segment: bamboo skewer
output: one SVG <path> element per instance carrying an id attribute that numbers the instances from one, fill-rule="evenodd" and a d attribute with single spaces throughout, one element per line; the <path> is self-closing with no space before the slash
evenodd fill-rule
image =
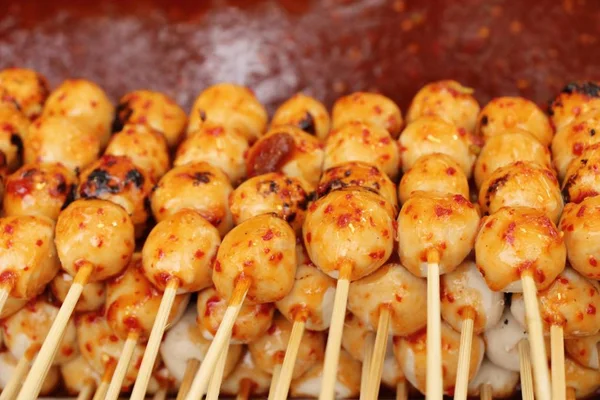
<path id="1" fill-rule="evenodd" d="M 363 351 L 363 359 L 361 375 L 360 388 L 360 400 L 365 400 L 368 393 L 367 386 L 369 375 L 375 342 L 375 338 L 373 333 L 369 332 L 366 336 Z"/>
<path id="2" fill-rule="evenodd" d="M 89 400 L 91 396 L 95 386 L 93 383 L 87 383 L 82 389 L 79 393 L 77 399 L 78 400 Z"/>
<path id="3" fill-rule="evenodd" d="M 406 382 L 407 381 L 403 380 L 397 384 L 396 387 L 396 400 L 407 400 L 408 398 L 408 391 L 407 387 Z"/>
<path id="4" fill-rule="evenodd" d="M 426 388 L 428 400 L 442 400 L 443 396 L 443 390 L 440 377 L 442 377 L 441 352 L 441 314 L 440 297 L 439 254 L 435 251 L 429 251 L 427 255 L 427 338 L 427 360 L 426 358 L 427 369 Z"/>
<path id="5" fill-rule="evenodd" d="M 480 399 L 483 400 L 492 400 L 492 389 L 490 385 L 488 384 L 483 384 L 480 390 Z"/>
<path id="6" fill-rule="evenodd" d="M 105 400 L 117 400 L 121 391 L 122 383 L 125 377 L 138 340 L 138 334 L 131 334 L 126 340 L 124 345 L 114 373 L 107 392 Z"/>
<path id="7" fill-rule="evenodd" d="M 552 400 L 566 400 L 565 365 L 564 342 L 564 334 L 562 326 L 552 325 L 551 328 L 551 357 L 552 389 Z"/>
<path id="8" fill-rule="evenodd" d="M 219 394 L 220 389 L 222 381 L 228 353 L 231 334 L 225 344 L 217 362 L 214 372 L 209 383 L 206 400 L 218 400 Z"/>
<path id="9" fill-rule="evenodd" d="M 461 329 L 460 347 L 455 388 L 454 400 L 466 400 L 467 396 L 469 373 L 470 367 L 471 351 L 473 336 L 473 332 L 475 315 L 473 310 L 469 309 L 469 310 L 463 321 Z"/>
<path id="10" fill-rule="evenodd" d="M 178 392 L 176 400 L 184 400 L 188 393 L 194 377 L 198 370 L 200 366 L 200 361 L 192 358 L 187 360 L 186 368 L 183 379 Z"/>
<path id="11" fill-rule="evenodd" d="M 274 398 L 277 400 L 286 400 L 290 385 L 292 379 L 293 371 L 298 352 L 305 328 L 305 322 L 302 320 L 296 320 L 293 325 L 288 345 L 282 366 L 280 375 L 275 389 Z"/>
<path id="12" fill-rule="evenodd" d="M 22 383 L 24 377 L 29 369 L 30 365 L 30 361 L 25 354 L 19 361 L 15 368 L 7 385 L 2 392 L 0 396 L 0 400 L 13 400 L 17 395 Z"/>
<path id="13" fill-rule="evenodd" d="M 519 367 L 520 374 L 521 388 L 522 396 L 523 400 L 534 400 L 533 380 L 530 357 L 529 345 L 526 339 L 522 339 L 518 344 L 519 359 L 520 369 Z"/>
<path id="14" fill-rule="evenodd" d="M 374 347 L 373 354 L 369 368 L 370 371 L 367 383 L 367 399 L 377 399 L 378 397 L 385 358 L 389 333 L 390 320 L 391 316 L 389 308 L 383 307 L 380 313 Z"/>

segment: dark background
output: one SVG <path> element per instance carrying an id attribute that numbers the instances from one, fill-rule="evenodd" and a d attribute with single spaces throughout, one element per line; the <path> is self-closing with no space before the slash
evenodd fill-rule
<path id="1" fill-rule="evenodd" d="M 411 0 L 369 0 L 361 1 L 335 0 L 205 1 L 147 0 L 139 1 L 95 0 L 11 1 L 0 0 L 0 68 L 11 66 L 31 67 L 46 75 L 54 87 L 67 77 L 83 77 L 101 84 L 114 99 L 132 89 L 147 88 L 167 92 L 188 110 L 196 95 L 210 83 L 229 81 L 249 85 L 272 112 L 275 106 L 297 91 L 304 91 L 330 104 L 340 95 L 358 90 L 377 90 L 395 99 L 405 111 L 411 98 L 422 85 L 433 80 L 451 78 L 475 88 L 478 99 L 485 104 L 492 96 L 521 94 L 543 105 L 568 81 L 576 79 L 600 79 L 600 1 L 596 0 Z"/>

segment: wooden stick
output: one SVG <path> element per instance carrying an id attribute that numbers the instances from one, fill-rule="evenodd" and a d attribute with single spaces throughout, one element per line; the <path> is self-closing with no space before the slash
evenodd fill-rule
<path id="1" fill-rule="evenodd" d="M 200 399 L 205 394 L 210 376 L 211 376 L 219 356 L 228 338 L 231 334 L 232 329 L 251 284 L 250 279 L 240 279 L 235 288 L 217 332 L 193 381 L 186 399 L 191 400 Z"/>
<path id="2" fill-rule="evenodd" d="M 427 340 L 426 349 L 427 353 L 426 362 L 426 398 L 429 400 L 442 400 L 443 396 L 442 380 L 441 345 L 441 320 L 440 299 L 439 254 L 434 250 L 430 250 L 427 255 L 427 326 Z"/>
<path id="3" fill-rule="evenodd" d="M 377 400 L 379 394 L 381 379 L 386 353 L 387 345 L 389 334 L 390 319 L 391 315 L 388 307 L 382 307 L 379 318 L 372 359 L 371 358 L 369 377 L 367 383 L 367 399 Z"/>
<path id="4" fill-rule="evenodd" d="M 137 333 L 130 333 L 123 347 L 121 355 L 116 366 L 112 380 L 111 380 L 105 400 L 117 400 L 121 391 L 123 381 L 125 377 L 137 343 L 139 336 Z"/>
<path id="5" fill-rule="evenodd" d="M 564 334 L 562 326 L 552 325 L 551 328 L 551 363 L 552 385 L 552 400 L 566 400 L 565 365 L 564 342 Z"/>
<path id="6" fill-rule="evenodd" d="M 82 389 L 79 393 L 77 399 L 78 400 L 89 400 L 92 394 L 93 389 L 94 391 L 95 384 L 91 383 L 87 383 Z"/>
<path id="7" fill-rule="evenodd" d="M 276 387 L 274 396 L 275 400 L 285 400 L 287 397 L 293 374 L 295 364 L 298 352 L 305 328 L 305 323 L 302 319 L 294 322 L 290 336 L 285 356 L 283 362 L 279 378 Z"/>
<path id="8" fill-rule="evenodd" d="M 490 385 L 488 384 L 483 384 L 480 389 L 480 399 L 483 400 L 492 400 L 492 389 Z"/>
<path id="9" fill-rule="evenodd" d="M 184 400 L 189 391 L 192 381 L 200 365 L 200 361 L 192 358 L 187 360 L 186 368 L 183 379 L 178 392 L 176 400 Z"/>
<path id="10" fill-rule="evenodd" d="M 28 357 L 24 355 L 19 361 L 14 370 L 7 385 L 2 392 L 0 396 L 0 400 L 13 400 L 17 395 L 23 381 L 23 379 L 27 373 L 29 369 L 31 361 Z"/>
<path id="11" fill-rule="evenodd" d="M 408 391 L 407 387 L 406 382 L 403 378 L 401 381 L 397 383 L 396 388 L 396 400 L 407 400 L 408 398 Z"/>
<path id="12" fill-rule="evenodd" d="M 239 391 L 236 400 L 248 400 L 251 393 L 252 388 L 252 384 L 253 385 L 251 381 L 247 379 L 241 379 Z"/>
<path id="13" fill-rule="evenodd" d="M 93 400 L 103 400 L 105 397 L 106 391 L 108 390 L 109 382 L 102 381 L 98 387 L 94 395 Z"/>
<path id="14" fill-rule="evenodd" d="M 566 389 L 566 396 L 567 400 L 576 400 L 576 393 L 574 388 L 569 387 L 569 388 Z"/>
<path id="15" fill-rule="evenodd" d="M 147 386 L 150 379 L 156 358 L 173 304 L 180 284 L 179 279 L 173 278 L 168 282 L 164 292 L 154 324 L 152 328 L 137 377 L 133 389 L 130 400 L 143 400 L 146 395 Z"/>
<path id="16" fill-rule="evenodd" d="M 350 279 L 352 271 L 352 264 L 348 262 L 344 262 L 341 266 L 339 279 L 338 279 L 334 301 L 333 314 L 330 326 L 326 348 L 324 361 L 322 383 L 319 400 L 333 400 L 335 393 L 335 385 L 337 378 L 337 374 L 340 350 L 346 310 Z"/>
<path id="17" fill-rule="evenodd" d="M 0 289 L 0 313 L 1 313 L 4 307 L 9 296 L 9 294 L 12 288 L 12 285 L 8 286 L 5 286 L 1 288 Z"/>
<path id="18" fill-rule="evenodd" d="M 551 391 L 550 378 L 547 361 L 543 331 L 537 296 L 537 291 L 534 280 L 530 272 L 526 272 L 521 277 L 522 282 L 528 332 L 531 349 L 531 354 L 534 378 L 534 386 L 537 400 L 551 400 Z"/>
<path id="19" fill-rule="evenodd" d="M 113 358 L 106 364 L 106 369 L 101 379 L 101 382 L 97 389 L 95 394 L 92 400 L 104 400 L 109 386 L 109 383 L 112 377 L 116 367 L 116 363 Z"/>
<path id="20" fill-rule="evenodd" d="M 360 388 L 360 395 L 359 400 L 366 400 L 368 392 L 369 373 L 371 368 L 371 364 L 373 355 L 373 351 L 375 344 L 375 337 L 373 332 L 368 332 L 364 342 L 363 353 L 363 358 L 361 375 Z"/>
<path id="21" fill-rule="evenodd" d="M 523 400 L 534 400 L 533 387 L 533 379 L 531 367 L 529 346 L 527 339 L 522 339 L 518 344 L 519 359 L 520 369 L 520 377 L 522 397 Z"/>
<path id="22" fill-rule="evenodd" d="M 153 397 L 153 400 L 165 400 L 167 395 L 167 389 L 165 388 L 160 388 L 155 394 Z"/>
<path id="23" fill-rule="evenodd" d="M 231 335 L 230 335 L 225 343 L 218 360 L 214 371 L 209 383 L 206 400 L 218 400 L 219 396 L 220 388 L 222 383 L 224 371 L 226 363 Z"/>
<path id="24" fill-rule="evenodd" d="M 468 387 L 470 364 L 472 342 L 475 313 L 473 310 L 469 309 L 462 324 L 458 363 L 454 399 L 457 400 L 466 400 Z"/>
<path id="25" fill-rule="evenodd" d="M 29 400 L 37 398 L 57 350 L 69 320 L 80 297 L 84 287 L 93 271 L 93 266 L 89 263 L 85 263 L 78 271 L 53 323 L 28 375 L 23 384 L 22 389 L 17 398 L 19 400 Z"/>
<path id="26" fill-rule="evenodd" d="M 276 364 L 273 369 L 272 377 L 268 395 L 268 400 L 274 400 L 275 390 L 278 380 L 279 380 L 282 366 L 281 364 Z"/>

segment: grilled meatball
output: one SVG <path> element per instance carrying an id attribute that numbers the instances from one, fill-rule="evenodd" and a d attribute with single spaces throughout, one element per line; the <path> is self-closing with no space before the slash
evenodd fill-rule
<path id="1" fill-rule="evenodd" d="M 0 389 L 6 388 L 15 369 L 19 361 L 13 357 L 8 351 L 2 351 L 0 354 Z M 60 372 L 58 367 L 50 367 L 40 391 L 40 396 L 46 396 L 53 392 L 56 389 L 60 382 Z"/>
<path id="2" fill-rule="evenodd" d="M 376 166 L 362 161 L 351 161 L 328 169 L 324 171 L 317 188 L 317 198 L 323 197 L 333 190 L 354 186 L 365 188 L 371 190 L 380 195 L 395 208 L 395 212 L 397 215 L 398 200 L 397 202 L 396 188 L 391 179 Z"/>
<path id="3" fill-rule="evenodd" d="M 153 181 L 145 171 L 134 164 L 131 159 L 125 156 L 119 156 L 105 155 L 96 162 L 92 164 L 80 174 L 80 181 L 77 191 L 77 198 L 84 199 L 98 199 L 107 200 L 119 205 L 128 212 L 135 227 L 137 237 L 142 235 L 146 227 L 146 223 L 151 213 L 148 206 L 153 188 Z"/>
<path id="4" fill-rule="evenodd" d="M 175 147 L 179 142 L 183 133 L 187 121 L 187 117 L 184 110 L 177 105 L 175 101 L 163 93 L 147 90 L 136 90 L 125 95 L 120 99 L 116 109 L 115 119 L 113 125 L 113 130 L 118 131 L 122 130 L 126 124 L 140 124 L 145 125 L 161 133 L 164 137 L 169 147 Z"/>
<path id="5" fill-rule="evenodd" d="M 600 195 L 600 177 L 597 177 L 598 171 L 600 164 L 600 142 L 586 148 L 580 156 L 572 161 L 567 170 L 563 183 L 562 192 L 566 202 L 579 203 L 588 197 Z"/>
<path id="6" fill-rule="evenodd" d="M 427 323 L 426 313 L 416 313 L 415 310 L 424 310 L 427 306 L 427 286 L 426 281 L 413 275 L 401 265 L 397 263 L 388 263 L 381 267 L 373 273 L 361 279 L 351 283 L 348 296 L 348 310 L 366 324 L 369 329 L 376 331 L 382 308 L 388 308 L 390 315 L 390 321 L 389 330 L 391 335 L 405 336 L 416 332 L 424 328 Z"/>
<path id="7" fill-rule="evenodd" d="M 427 277 L 428 253 L 435 251 L 439 257 L 439 263 L 440 275 L 453 271 L 459 265 L 472 250 L 479 225 L 479 216 L 474 206 L 461 195 L 450 195 L 434 192 L 417 192 L 404 204 L 398 218 L 398 249 L 401 263 L 413 274 L 420 277 Z"/>
<path id="8" fill-rule="evenodd" d="M 474 177 L 477 187 L 481 187 L 484 180 L 495 171 L 500 168 L 517 161 L 534 162 L 547 169 L 552 169 L 550 153 L 548 147 L 542 144 L 530 133 L 522 130 L 513 129 L 504 133 L 488 138 L 477 158 L 474 168 Z"/>
<path id="9" fill-rule="evenodd" d="M 275 112 L 271 121 L 271 127 L 286 125 L 293 125 L 310 134 L 314 135 L 321 140 L 325 139 L 329 133 L 330 125 L 330 118 L 326 107 L 320 102 L 314 98 L 300 93 L 298 93 L 284 102 Z"/>
<path id="10" fill-rule="evenodd" d="M 324 154 L 322 143 L 315 137 L 292 125 L 275 127 L 258 140 L 248 151 L 246 158 L 248 176 L 251 177 L 271 172 L 281 172 L 289 176 L 299 178 L 306 191 L 312 191 L 317 185 L 322 169 Z"/>
<path id="11" fill-rule="evenodd" d="M 411 123 L 424 116 L 430 116 L 435 115 L 453 124 L 470 132 L 475 130 L 476 123 L 480 108 L 479 104 L 473 95 L 474 90 L 463 86 L 458 82 L 451 80 L 442 80 L 425 85 L 415 96 L 412 101 L 407 113 L 407 122 Z"/>
<path id="12" fill-rule="evenodd" d="M 466 130 L 458 128 L 438 117 L 434 116 L 426 116 L 418 119 L 407 126 L 402 133 L 399 140 L 402 160 L 402 166 L 405 173 L 414 167 L 418 159 L 423 156 L 438 153 L 445 154 L 454 160 L 462 169 L 465 175 L 470 178 L 476 157 L 475 151 L 472 146 L 473 143 Z"/>
<path id="13" fill-rule="evenodd" d="M 24 162 L 29 164 L 34 163 L 61 163 L 68 168 L 77 172 L 86 167 L 97 159 L 100 149 L 100 143 L 98 138 L 93 132 L 84 130 L 67 118 L 59 116 L 44 116 L 33 122 L 27 135 L 24 139 Z"/>
<path id="14" fill-rule="evenodd" d="M 301 320 L 305 322 L 306 329 L 318 331 L 328 330 L 333 312 L 333 305 L 335 293 L 336 281 L 332 278 L 322 272 L 309 261 L 305 263 L 299 263 L 296 273 L 294 285 L 288 295 L 276 303 L 277 310 L 288 319 L 293 322 L 297 320 Z"/>
<path id="15" fill-rule="evenodd" d="M 65 207 L 73 200 L 74 193 L 77 182 L 77 177 L 71 170 L 58 163 L 26 164 L 7 178 L 5 182 L 5 192 L 3 203 L 5 215 L 31 215 L 44 216 L 53 220 L 57 219 L 60 212 Z"/>
<path id="16" fill-rule="evenodd" d="M 2 102 L 0 97 L 0 151 L 4 153 L 6 163 L 8 170 L 12 172 L 19 167 L 23 149 L 23 141 L 29 131 L 30 122 L 25 115 L 20 112 L 15 104 L 8 102 Z"/>
<path id="17" fill-rule="evenodd" d="M 477 120 L 477 133 L 487 139 L 509 132 L 513 132 L 516 129 L 526 131 L 533 135 L 543 146 L 547 146 L 551 143 L 553 135 L 553 129 L 547 116 L 535 103 L 527 99 L 520 97 L 499 97 L 491 100 L 481 111 Z"/>
<path id="18" fill-rule="evenodd" d="M 398 195 L 401 203 L 405 203 L 413 194 L 419 191 L 429 192 L 433 191 L 444 193 L 461 195 L 466 198 L 469 198 L 469 189 L 467 177 L 459 165 L 450 157 L 444 154 L 438 153 L 434 153 L 420 157 L 415 163 L 413 167 L 404 174 L 398 187 Z"/>
<path id="19" fill-rule="evenodd" d="M 233 221 L 228 204 L 228 199 L 233 189 L 227 177 L 221 170 L 204 162 L 200 162 L 176 167 L 170 170 L 159 182 L 151 196 L 151 206 L 154 217 L 159 222 L 184 209 L 191 209 L 196 211 L 217 229 L 222 237 L 233 227 Z"/>
<path id="20" fill-rule="evenodd" d="M 16 68 L 8 68 L 0 71 L 0 97 L 6 99 L 15 103 L 26 117 L 32 120 L 38 117 L 41 113 L 49 93 L 49 86 L 46 78 L 42 75 L 30 69 Z"/>
<path id="21" fill-rule="evenodd" d="M 229 204 L 235 225 L 237 225 L 257 215 L 272 213 L 288 222 L 296 232 L 300 232 L 304 221 L 308 201 L 308 197 L 299 180 L 295 178 L 286 176 L 280 173 L 266 173 L 249 179 L 236 188 L 229 197 Z"/>
<path id="22" fill-rule="evenodd" d="M 221 395 L 241 395 L 243 391 L 244 386 L 249 386 L 250 394 L 254 396 L 258 396 L 268 393 L 271 382 L 271 376 L 257 367 L 250 352 L 246 350 L 237 365 L 228 377 L 221 384 Z"/>
<path id="23" fill-rule="evenodd" d="M 493 213 L 504 207 L 529 207 L 542 211 L 553 223 L 557 223 L 563 209 L 563 201 L 559 187 L 558 181 L 553 171 L 532 162 L 518 161 L 500 168 L 490 174 L 482 184 L 479 193 L 479 204 L 483 213 Z"/>
<path id="24" fill-rule="evenodd" d="M 251 304 L 259 304 L 279 301 L 289 293 L 293 286 L 297 263 L 295 244 L 296 240 L 294 232 L 286 222 L 279 218 L 269 215 L 260 215 L 247 220 L 234 228 L 224 239 L 218 251 L 213 273 L 213 281 L 219 294 L 229 301 L 239 279 L 250 279 L 250 285 L 245 301 Z"/>
<path id="25" fill-rule="evenodd" d="M 243 303 L 234 324 L 231 335 L 231 343 L 236 344 L 246 344 L 256 340 L 265 334 L 270 327 L 272 323 L 275 308 L 272 303 L 258 304 L 251 304 Z M 205 340 L 212 340 L 216 334 L 229 303 L 212 287 L 203 290 L 198 294 L 197 305 L 197 322 L 199 331 Z"/>
<path id="26" fill-rule="evenodd" d="M 303 228 L 303 239 L 310 258 L 321 271 L 338 280 L 341 268 L 346 262 L 352 265 L 350 280 L 357 280 L 373 272 L 386 262 L 393 250 L 395 231 L 394 208 L 380 196 L 364 189 L 356 188 L 349 188 L 335 191 L 311 204 L 308 210 Z"/>
<path id="27" fill-rule="evenodd" d="M 98 310 L 105 305 L 106 293 L 106 288 L 104 282 L 95 282 L 84 285 L 81 295 L 75 307 L 75 312 L 86 312 Z M 70 288 L 73 282 L 73 277 L 67 273 L 63 272 L 59 272 L 50 283 L 49 287 L 53 296 L 62 303 L 65 299 Z"/>
<path id="28" fill-rule="evenodd" d="M 397 144 L 385 129 L 377 125 L 372 125 L 358 121 L 352 121 L 343 125 L 338 129 L 332 130 L 325 144 L 325 155 L 323 165 L 324 170 L 352 161 L 360 161 L 370 163 L 376 166 L 393 180 L 397 178 L 401 162 L 399 149 Z"/>
<path id="29" fill-rule="evenodd" d="M 92 82 L 82 79 L 74 79 L 70 80 L 66 80 L 50 94 L 44 108 L 43 116 L 55 116 L 66 117 L 78 126 L 81 130 L 95 135 L 98 139 L 102 148 L 106 147 L 111 134 L 111 125 L 114 119 L 115 112 L 114 107 L 104 91 L 99 86 Z"/>
<path id="30" fill-rule="evenodd" d="M 333 125 L 333 129 L 339 129 L 348 122 L 357 121 L 362 122 L 385 129 L 394 139 L 398 137 L 403 125 L 403 120 L 401 112 L 398 106 L 389 98 L 377 93 L 358 92 L 339 98 L 334 104 L 332 112 Z"/>
<path id="31" fill-rule="evenodd" d="M 59 216 L 56 226 L 56 237 L 55 241 L 62 268 L 72 276 L 76 275 L 78 270 L 87 263 L 93 265 L 93 272 L 90 276 L 88 282 L 98 282 L 119 274 L 129 263 L 135 246 L 133 225 L 126 211 L 120 206 L 105 200 L 77 200 L 65 209 Z"/>
<path id="32" fill-rule="evenodd" d="M 484 277 L 489 288 L 494 291 L 515 292 L 522 292 L 521 277 L 525 272 L 532 275 L 538 290 L 543 290 L 549 286 L 565 267 L 566 249 L 563 237 L 549 218 L 541 211 L 524 207 L 514 208 L 504 207 L 491 215 L 483 218 L 481 227 L 475 243 L 475 250 L 477 266 Z"/>
<path id="33" fill-rule="evenodd" d="M 502 316 L 499 323 L 484 332 L 484 337 L 486 344 L 486 356 L 493 364 L 510 371 L 519 372 L 520 368 L 520 363 L 518 347 L 519 342 L 527 338 L 527 332 L 511 313 L 508 306 Z"/>
<path id="34" fill-rule="evenodd" d="M 285 356 L 292 329 L 292 323 L 280 315 L 277 315 L 266 333 L 259 338 L 248 345 L 248 349 L 256 363 L 257 367 L 268 373 L 273 374 L 275 367 L 282 364 Z M 298 352 L 292 375 L 292 379 L 296 379 L 300 377 L 314 366 L 323 361 L 325 350 L 325 338 L 324 333 L 306 330 L 303 335 L 298 350 Z"/>
<path id="35" fill-rule="evenodd" d="M 598 344 L 600 343 L 600 334 L 595 334 L 595 335 L 576 337 L 566 339 L 564 344 L 566 353 L 570 358 L 586 368 L 596 369 L 596 370 L 600 369 L 600 357 Z"/>
<path id="36" fill-rule="evenodd" d="M 462 329 L 462 323 L 465 318 L 472 317 L 474 321 L 474 334 L 480 334 L 494 326 L 500 321 L 504 308 L 504 295 L 500 292 L 494 292 L 489 289 L 473 261 L 465 260 L 458 268 L 440 278 L 440 287 L 441 309 L 442 318 L 454 329 L 459 333 Z"/>
<path id="37" fill-rule="evenodd" d="M 481 395 L 484 385 L 489 385 L 493 398 L 511 398 L 515 394 L 519 380 L 519 373 L 514 371 L 507 370 L 494 364 L 486 358 L 484 359 L 476 376 L 469 382 L 468 393 L 469 396 L 478 397 Z"/>
<path id="38" fill-rule="evenodd" d="M 558 172 L 561 181 L 564 180 L 568 167 L 573 160 L 582 155 L 584 150 L 589 146 L 600 142 L 600 109 L 597 110 L 576 119 L 571 123 L 558 130 L 553 139 L 551 148 L 553 163 Z"/>
<path id="39" fill-rule="evenodd" d="M 549 104 L 549 111 L 553 125 L 557 131 L 559 131 L 578 117 L 586 113 L 591 110 L 600 110 L 600 83 L 592 81 L 578 81 L 570 83 L 564 87 L 559 95 Z"/>
<path id="40" fill-rule="evenodd" d="M 187 130 L 188 134 L 197 130 L 205 123 L 209 122 L 223 125 L 227 127 L 238 128 L 250 143 L 256 141 L 265 131 L 268 118 L 266 110 L 249 88 L 229 83 L 220 83 L 207 88 L 196 98 L 191 111 Z"/>
<path id="41" fill-rule="evenodd" d="M 162 298 L 162 293 L 158 291 L 144 275 L 141 254 L 137 253 L 133 257 L 128 267 L 119 275 L 108 281 L 106 287 L 106 302 L 105 315 L 110 328 L 125 341 L 131 334 L 136 335 L 141 342 L 147 341 L 155 321 Z M 189 294 L 179 294 L 175 299 L 167 320 L 167 328 L 176 323 L 185 310 L 189 301 Z"/>
<path id="42" fill-rule="evenodd" d="M 105 155 L 118 156 L 126 156 L 130 158 L 134 164 L 145 170 L 155 183 L 169 170 L 170 164 L 168 147 L 164 137 L 158 132 L 146 126 L 138 124 L 131 124 L 125 126 L 121 131 L 111 137 L 111 139 L 105 151 Z"/>
<path id="43" fill-rule="evenodd" d="M 212 266 L 220 243 L 218 231 L 195 211 L 189 210 L 182 210 L 157 224 L 149 234 L 143 247 L 142 253 L 144 274 L 149 281 L 160 290 L 164 291 L 170 279 L 179 279 L 178 294 L 201 290 L 211 285 Z"/>
<path id="44" fill-rule="evenodd" d="M 205 123 L 198 130 L 191 133 L 183 143 L 179 146 L 174 163 L 175 167 L 189 163 L 206 162 L 221 169 L 228 177 L 231 182 L 236 183 L 241 181 L 246 175 L 246 164 L 244 158 L 249 148 L 248 142 L 241 132 L 237 129 L 211 123 Z"/>
<path id="45" fill-rule="evenodd" d="M 8 285 L 9 295 L 18 299 L 31 299 L 43 291 L 47 283 L 51 281 L 61 267 L 54 242 L 54 235 L 55 225 L 53 221 L 45 217 L 27 216 L 14 216 L 0 219 L 0 232 L 2 232 L 2 240 L 0 240 L 0 282 L 3 286 Z"/>
<path id="46" fill-rule="evenodd" d="M 61 375 L 67 391 L 70 395 L 76 395 L 82 391 L 86 386 L 97 387 L 100 383 L 100 375 L 95 371 L 92 368 L 82 355 L 80 355 L 72 360 L 62 365 L 60 368 Z"/>
<path id="47" fill-rule="evenodd" d="M 600 371 L 582 367 L 568 357 L 565 358 L 565 381 L 567 389 L 573 390 L 575 398 L 588 398 L 596 393 L 600 385 Z"/>
<path id="48" fill-rule="evenodd" d="M 426 345 L 426 329 L 424 329 L 408 337 L 394 337 L 394 350 L 396 357 L 402 368 L 408 381 L 422 393 L 425 394 L 426 384 L 426 358 L 427 354 Z M 443 374 L 442 378 L 444 394 L 453 394 L 456 380 L 457 368 L 460 344 L 460 334 L 452 329 L 447 324 L 441 323 L 442 351 L 442 357 L 441 361 Z M 471 356 L 469 366 L 469 379 L 472 379 L 477 373 L 481 364 L 484 355 L 485 347 L 484 341 L 478 336 L 474 336 L 471 347 Z"/>

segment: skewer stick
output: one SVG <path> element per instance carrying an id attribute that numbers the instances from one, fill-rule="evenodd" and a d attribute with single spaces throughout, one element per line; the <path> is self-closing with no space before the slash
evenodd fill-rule
<path id="1" fill-rule="evenodd" d="M 441 349 L 441 322 L 440 297 L 439 256 L 438 252 L 434 250 L 430 250 L 427 254 L 427 341 L 426 349 L 427 353 L 426 368 L 426 391 L 428 400 L 442 400 L 443 396 L 442 382 L 442 378 Z"/>
<path id="2" fill-rule="evenodd" d="M 379 392 L 381 379 L 386 353 L 387 345 L 389 334 L 390 319 L 391 315 L 388 307 L 383 307 L 380 312 L 372 359 L 371 358 L 369 377 L 367 383 L 367 399 L 377 399 Z"/>
<path id="3" fill-rule="evenodd" d="M 564 334 L 562 326 L 552 325 L 550 334 L 551 336 L 551 362 L 552 384 L 552 400 L 566 400 L 565 366 L 564 343 Z"/>
<path id="4" fill-rule="evenodd" d="M 536 398 L 539 400 L 551 400 L 551 388 L 545 348 L 541 318 L 536 294 L 537 290 L 532 276 L 530 272 L 526 272 L 521 277 L 523 288 L 528 334 L 531 347 L 531 356 L 533 365 L 533 369 Z"/>
<path id="5" fill-rule="evenodd" d="M 334 299 L 333 313 L 326 347 L 324 363 L 322 385 L 319 400 L 333 400 L 336 381 L 343 329 L 351 274 L 353 265 L 346 261 L 341 265 L 339 278 L 337 282 L 335 298 Z"/>
<path id="6" fill-rule="evenodd" d="M 0 289 L 0 313 L 1 313 L 4 307 L 9 296 L 9 294 L 12 288 L 12 285 L 6 285 L 1 288 Z"/>
<path id="7" fill-rule="evenodd" d="M 166 400 L 167 390 L 166 388 L 162 388 L 158 390 L 153 397 L 153 400 Z"/>
<path id="8" fill-rule="evenodd" d="M 172 277 L 168 282 L 162 297 L 158 312 L 148 340 L 146 348 L 134 387 L 130 398 L 133 400 L 143 400 L 145 397 L 148 383 L 150 379 L 156 358 L 173 304 L 180 284 L 179 279 Z"/>
<path id="9" fill-rule="evenodd" d="M 95 394 L 92 400 L 104 400 L 109 386 L 109 383 L 112 377 L 116 367 L 116 363 L 112 359 L 107 365 L 104 373 L 101 379 L 101 382 L 97 389 Z"/>
<path id="10" fill-rule="evenodd" d="M 14 370 L 7 385 L 2 392 L 0 396 L 0 400 L 13 400 L 17 395 L 24 377 L 29 369 L 30 365 L 30 360 L 25 354 L 19 361 Z"/>
<path id="11" fill-rule="evenodd" d="M 492 400 L 492 389 L 490 385 L 488 384 L 483 384 L 480 390 L 480 399 L 483 400 Z"/>
<path id="12" fill-rule="evenodd" d="M 567 400 L 576 400 L 576 393 L 574 388 L 569 387 L 569 388 L 566 389 L 566 396 Z"/>
<path id="13" fill-rule="evenodd" d="M 89 400 L 92 394 L 95 385 L 92 383 L 87 383 L 81 390 L 78 395 L 77 400 Z"/>
<path id="14" fill-rule="evenodd" d="M 275 390 L 278 380 L 279 380 L 282 366 L 281 364 L 276 364 L 273 370 L 271 382 L 268 396 L 268 400 L 274 400 Z"/>
<path id="15" fill-rule="evenodd" d="M 112 380 L 111 380 L 105 400 L 116 400 L 121 392 L 122 384 L 126 374 L 139 337 L 137 333 L 131 333 L 126 340 L 120 357 L 116 366 Z"/>
<path id="16" fill-rule="evenodd" d="M 406 382 L 403 378 L 401 381 L 397 383 L 396 390 L 396 400 L 407 400 L 408 398 L 408 392 Z"/>
<path id="17" fill-rule="evenodd" d="M 200 361 L 196 359 L 192 358 L 187 360 L 186 368 L 183 379 L 178 392 L 176 400 L 184 400 L 189 391 L 191 385 L 194 377 L 200 366 Z"/>
<path id="18" fill-rule="evenodd" d="M 250 279 L 240 279 L 235 288 L 218 330 L 208 351 L 193 381 L 186 399 L 191 400 L 199 399 L 204 395 L 207 388 L 209 377 L 211 376 L 219 356 L 226 342 L 231 334 L 232 329 L 251 284 Z"/>
<path id="19" fill-rule="evenodd" d="M 373 351 L 375 343 L 375 338 L 373 332 L 368 332 L 365 341 L 363 351 L 363 359 L 361 375 L 360 388 L 360 400 L 365 400 L 367 397 L 367 386 L 369 375 L 373 355 Z"/>
<path id="20" fill-rule="evenodd" d="M 534 400 L 533 387 L 533 379 L 532 374 L 529 347 L 527 339 L 523 339 L 518 343 L 519 361 L 520 367 L 519 369 L 520 373 L 520 377 L 522 397 L 523 400 Z"/>
<path id="21" fill-rule="evenodd" d="M 296 320 L 293 325 L 288 345 L 282 366 L 280 375 L 276 387 L 274 396 L 275 400 L 286 400 L 293 374 L 293 371 L 302 338 L 305 328 L 305 324 L 304 320 Z"/>
<path id="22" fill-rule="evenodd" d="M 239 391 L 236 400 L 248 400 L 249 396 L 250 396 L 252 387 L 252 383 L 250 380 L 246 379 L 241 379 Z"/>
<path id="23" fill-rule="evenodd" d="M 459 354 L 454 399 L 457 400 L 466 400 L 467 395 L 469 375 L 472 343 L 475 314 L 474 310 L 469 308 L 462 323 Z"/>
<path id="24" fill-rule="evenodd" d="M 19 400 L 29 400 L 37 398 L 57 350 L 69 320 L 80 297 L 84 287 L 93 271 L 93 265 L 90 263 L 85 263 L 78 271 L 53 323 L 28 375 L 23 384 L 22 389 L 17 398 Z"/>
<path id="25" fill-rule="evenodd" d="M 231 334 L 226 342 L 215 367 L 215 370 L 210 380 L 206 398 L 206 400 L 218 400 L 220 389 L 222 382 L 228 353 Z"/>

